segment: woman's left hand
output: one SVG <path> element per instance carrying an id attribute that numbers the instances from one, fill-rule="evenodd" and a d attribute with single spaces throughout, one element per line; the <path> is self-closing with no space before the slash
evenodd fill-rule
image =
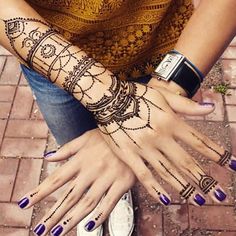
<path id="1" fill-rule="evenodd" d="M 69 160 L 64 164 L 58 168 L 37 187 L 25 195 L 18 204 L 22 208 L 29 208 L 49 195 L 66 183 L 68 183 L 67 189 L 50 210 L 43 217 L 34 229 L 35 235 L 45 236 L 51 230 L 52 235 L 65 235 L 86 216 L 93 211 L 100 201 L 99 205 L 84 228 L 88 231 L 92 231 L 104 222 L 124 193 L 128 191 L 133 185 L 135 181 L 134 175 L 130 169 L 113 154 L 108 146 L 105 142 L 97 129 L 86 132 L 81 136 L 62 146 L 57 152 L 50 156 L 50 154 L 45 158 L 49 161 L 55 161 L 66 160 L 73 156 L 73 158 Z"/>

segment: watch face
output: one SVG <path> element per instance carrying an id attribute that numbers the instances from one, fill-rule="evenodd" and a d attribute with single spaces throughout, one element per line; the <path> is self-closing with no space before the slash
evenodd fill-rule
<path id="1" fill-rule="evenodd" d="M 179 54 L 167 54 L 158 66 L 155 71 L 154 74 L 161 79 L 168 81 L 171 77 L 173 73 L 174 73 L 181 63 L 185 58 L 183 55 Z"/>

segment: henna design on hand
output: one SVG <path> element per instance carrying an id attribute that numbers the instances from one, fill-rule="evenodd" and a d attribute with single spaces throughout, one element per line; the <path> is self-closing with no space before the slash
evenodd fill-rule
<path id="1" fill-rule="evenodd" d="M 226 150 L 225 150 L 224 154 L 221 154 L 207 144 L 196 135 L 195 134 L 191 132 L 191 134 L 201 142 L 208 148 L 217 154 L 219 157 L 220 158 L 217 163 L 222 166 L 224 166 L 230 162 L 232 154 Z"/>
<path id="2" fill-rule="evenodd" d="M 227 163 L 228 165 L 231 159 L 232 154 L 226 150 L 225 151 L 223 155 L 222 154 L 218 162 L 217 163 L 222 166 L 225 166 Z"/>
<path id="3" fill-rule="evenodd" d="M 101 64 L 90 58 L 81 50 L 66 40 L 60 35 L 47 23 L 38 19 L 34 19 L 17 17 L 13 19 L 5 20 L 5 32 L 15 53 L 27 64 L 33 69 L 44 75 L 54 83 L 60 86 L 70 93 L 83 103 L 85 107 L 93 113 L 103 134 L 108 135 L 117 147 L 119 146 L 114 135 L 116 132 L 120 131 L 130 139 L 135 145 L 139 146 L 130 133 L 137 130 L 149 128 L 152 129 L 150 122 L 151 112 L 151 105 L 162 111 L 163 110 L 147 98 L 147 93 L 150 88 L 144 85 L 138 85 L 132 82 L 120 81 L 109 71 Z M 142 112 L 147 119 L 141 119 L 140 104 L 142 105 Z M 132 122 L 128 121 L 132 118 Z"/>
<path id="4" fill-rule="evenodd" d="M 73 192 L 74 188 L 75 187 L 71 188 L 64 198 L 54 211 L 49 215 L 49 217 L 44 220 L 44 224 L 45 223 L 50 219 L 51 219 L 56 212 L 62 205 L 72 192 Z"/>
<path id="5" fill-rule="evenodd" d="M 159 162 L 168 174 L 169 173 L 183 188 L 180 192 L 179 194 L 182 195 L 180 196 L 187 200 L 188 199 L 189 199 L 195 190 L 196 188 L 189 183 L 186 185 L 183 184 L 174 174 L 170 172 L 168 168 L 160 161 Z"/>
<path id="6" fill-rule="evenodd" d="M 206 175 L 202 175 L 200 174 L 201 177 L 199 181 L 199 186 L 200 188 L 203 192 L 204 193 L 206 194 L 211 191 L 211 189 L 215 187 L 216 186 L 218 182 L 215 180 L 210 176 Z"/>

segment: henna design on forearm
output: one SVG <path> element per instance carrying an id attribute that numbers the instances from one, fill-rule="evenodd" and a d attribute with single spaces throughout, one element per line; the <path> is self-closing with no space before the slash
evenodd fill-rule
<path id="1" fill-rule="evenodd" d="M 222 166 L 224 166 L 230 162 L 232 154 L 226 150 L 225 150 L 224 154 L 221 154 L 207 144 L 196 135 L 195 134 L 191 132 L 192 135 L 201 142 L 208 148 L 217 154 L 219 157 L 220 158 L 217 163 Z"/>
<path id="2" fill-rule="evenodd" d="M 109 71 L 101 64 L 90 58 L 81 50 L 66 40 L 60 35 L 47 23 L 42 20 L 18 17 L 13 19 L 4 20 L 6 34 L 15 53 L 27 64 L 33 69 L 44 75 L 49 79 L 70 93 L 83 103 L 84 106 L 93 113 L 103 134 L 108 135 L 119 148 L 115 135 L 116 131 L 122 131 L 135 145 L 139 146 L 130 133 L 142 129 L 148 128 L 152 129 L 150 122 L 151 115 L 150 108 L 152 106 L 164 112 L 162 108 L 159 107 L 147 98 L 148 87 L 144 85 L 137 87 L 136 83 L 117 80 L 114 74 Z M 146 120 L 141 118 L 140 104 L 142 104 L 142 112 L 147 118 Z M 132 118 L 132 122 L 128 121 Z"/>
<path id="3" fill-rule="evenodd" d="M 69 196 L 73 191 L 75 187 L 73 187 L 73 189 L 72 187 L 61 202 L 56 208 L 48 217 L 48 219 L 47 217 L 44 221 L 45 224 L 49 219 L 51 219 L 53 216 L 62 205 Z"/>
<path id="4" fill-rule="evenodd" d="M 189 183 L 186 185 L 181 182 L 174 174 L 170 172 L 168 168 L 160 161 L 159 162 L 168 174 L 173 177 L 183 188 L 180 192 L 181 197 L 182 197 L 187 200 L 188 199 L 189 199 L 194 192 L 196 188 Z"/>

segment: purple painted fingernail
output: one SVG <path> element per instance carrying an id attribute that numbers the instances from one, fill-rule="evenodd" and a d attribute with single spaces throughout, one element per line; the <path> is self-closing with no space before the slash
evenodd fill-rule
<path id="1" fill-rule="evenodd" d="M 95 222 L 93 221 L 89 221 L 85 226 L 85 230 L 89 232 L 92 231 L 95 226 Z"/>
<path id="2" fill-rule="evenodd" d="M 216 198 L 220 201 L 221 201 L 225 200 L 226 196 L 226 194 L 220 189 L 216 189 L 214 193 Z"/>
<path id="3" fill-rule="evenodd" d="M 165 205 L 166 205 L 166 206 L 170 204 L 170 199 L 166 196 L 163 194 L 161 194 L 160 197 L 161 202 Z"/>
<path id="4" fill-rule="evenodd" d="M 199 105 L 206 107 L 213 107 L 216 105 L 214 103 L 206 102 L 200 102 Z"/>
<path id="5" fill-rule="evenodd" d="M 229 166 L 232 170 L 236 171 L 236 160 L 231 160 Z"/>
<path id="6" fill-rule="evenodd" d="M 205 200 L 200 194 L 196 194 L 194 197 L 194 201 L 200 206 L 203 206 L 201 205 L 205 204 Z"/>
<path id="7" fill-rule="evenodd" d="M 22 199 L 18 202 L 19 207 L 23 209 L 24 208 L 29 204 L 29 199 L 26 197 Z"/>
<path id="8" fill-rule="evenodd" d="M 38 235 L 39 236 L 41 236 L 44 232 L 46 228 L 45 229 L 45 225 L 41 224 L 40 224 L 34 229 L 34 233 Z"/>
<path id="9" fill-rule="evenodd" d="M 59 236 L 63 231 L 63 227 L 60 225 L 58 225 L 58 226 L 54 228 L 51 232 L 53 236 Z"/>
<path id="10" fill-rule="evenodd" d="M 57 151 L 55 149 L 54 151 L 50 151 L 50 152 L 44 154 L 44 157 L 47 158 L 53 156 Z"/>

